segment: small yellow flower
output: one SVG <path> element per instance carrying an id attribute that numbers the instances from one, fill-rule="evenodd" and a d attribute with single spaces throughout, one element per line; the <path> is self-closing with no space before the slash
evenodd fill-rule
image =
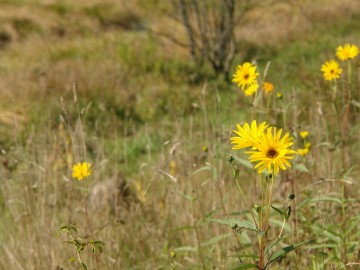
<path id="1" fill-rule="evenodd" d="M 245 89 L 244 94 L 245 92 L 245 96 L 251 96 L 255 93 L 257 92 L 258 87 L 259 87 L 257 82 L 253 84 L 247 87 L 249 88 Z"/>
<path id="2" fill-rule="evenodd" d="M 86 162 L 81 163 L 83 164 L 79 163 L 75 164 L 77 165 L 73 165 L 72 172 L 72 177 L 80 181 L 90 176 L 92 172 L 90 169 L 91 168 L 91 164 Z"/>
<path id="3" fill-rule="evenodd" d="M 206 145 L 203 145 L 202 147 L 202 151 L 206 153 L 207 151 L 208 153 L 208 149 Z"/>
<path id="4" fill-rule="evenodd" d="M 297 150 L 298 154 L 302 156 L 306 156 L 309 152 L 309 149 L 307 148 L 303 148 L 305 149 L 299 149 Z"/>
<path id="5" fill-rule="evenodd" d="M 304 147 L 307 149 L 310 149 L 311 148 L 311 144 L 312 143 L 309 142 L 305 143 Z"/>
<path id="6" fill-rule="evenodd" d="M 237 83 L 238 87 L 240 87 L 244 92 L 245 87 L 251 85 L 255 83 L 257 78 L 260 74 L 256 72 L 256 66 L 248 62 L 246 62 L 242 65 L 238 65 L 233 77 L 232 81 L 236 83 Z"/>
<path id="7" fill-rule="evenodd" d="M 255 144 L 264 133 L 265 129 L 269 126 L 268 125 L 265 121 L 259 125 L 258 126 L 255 119 L 251 124 L 251 126 L 250 127 L 248 123 L 245 123 L 242 128 L 238 123 L 237 126 L 237 130 L 233 130 L 238 136 L 230 138 L 232 144 L 235 144 L 232 149 L 237 150 L 235 149 L 240 149 L 249 147 L 253 147 Z"/>
<path id="8" fill-rule="evenodd" d="M 281 138 L 282 130 L 281 128 L 278 132 L 276 128 L 269 127 L 266 134 L 264 133 L 257 141 L 254 145 L 257 151 L 248 151 L 244 153 L 250 154 L 249 162 L 258 162 L 254 168 L 258 170 L 258 174 L 262 172 L 267 168 L 268 172 L 273 172 L 275 175 L 278 174 L 279 169 L 286 170 L 286 166 L 291 167 L 289 160 L 294 158 L 294 156 L 297 152 L 288 148 L 293 144 L 292 139 L 288 132 Z"/>
<path id="9" fill-rule="evenodd" d="M 304 130 L 305 131 L 300 131 L 299 133 L 301 138 L 304 139 L 306 139 L 308 137 L 309 133 L 308 131 Z"/>
<path id="10" fill-rule="evenodd" d="M 140 180 L 136 182 L 135 183 L 135 188 L 137 192 L 138 198 L 141 202 L 146 202 L 146 194 L 142 187 L 142 184 Z"/>
<path id="11" fill-rule="evenodd" d="M 324 79 L 330 81 L 339 78 L 341 73 L 342 73 L 342 69 L 340 68 L 339 67 L 338 63 L 334 60 L 329 60 L 331 61 L 327 61 L 322 65 L 321 70 L 323 73 Z"/>
<path id="12" fill-rule="evenodd" d="M 278 92 L 277 91 L 276 95 L 278 99 L 282 99 L 283 97 L 282 93 Z"/>
<path id="13" fill-rule="evenodd" d="M 273 84 L 268 82 L 264 82 L 263 84 L 263 88 L 262 88 L 263 90 L 266 94 L 271 92 L 274 91 L 274 86 Z"/>
<path id="14" fill-rule="evenodd" d="M 175 175 L 177 170 L 176 162 L 173 160 L 171 160 L 169 165 L 170 173 L 171 175 Z"/>
<path id="15" fill-rule="evenodd" d="M 340 60 L 344 61 L 355 58 L 359 53 L 359 50 L 357 46 L 355 45 L 345 44 L 344 46 L 340 46 L 337 48 L 336 55 Z"/>

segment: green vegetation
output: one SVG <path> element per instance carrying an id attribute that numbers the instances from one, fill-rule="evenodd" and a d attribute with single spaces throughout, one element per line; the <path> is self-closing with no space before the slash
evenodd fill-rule
<path id="1" fill-rule="evenodd" d="M 233 151 L 230 141 L 237 124 L 265 121 L 282 128 L 294 138 L 293 149 L 305 148 L 305 143 L 310 141 L 309 154 L 294 158 L 291 169 L 279 172 L 275 179 L 269 218 L 269 242 L 276 243 L 264 252 L 271 269 L 360 269 L 359 155 L 359 57 L 352 60 L 352 84 L 345 77 L 338 81 L 336 99 L 331 84 L 324 80 L 320 69 L 324 62 L 335 58 L 336 48 L 346 42 L 360 46 L 360 8 L 357 0 L 335 1 L 304 1 L 295 5 L 292 0 L 270 5 L 264 0 L 236 22 L 237 51 L 231 71 L 246 61 L 256 63 L 261 79 L 274 84 L 276 90 L 268 95 L 260 95 L 256 104 L 253 97 L 248 97 L 233 83 L 216 77 L 210 66 L 205 65 L 200 69 L 193 63 L 187 49 L 174 43 L 164 36 L 175 35 L 186 44 L 186 38 L 179 23 L 171 17 L 176 11 L 162 1 L 64 1 L 0 0 L 0 162 L 0 174 L 2 181 L 0 188 L 0 269 L 74 269 L 83 263 L 89 269 L 255 269 L 260 259 L 258 239 L 264 236 L 250 225 L 262 193 L 258 176 L 244 151 Z M 78 181 L 72 178 L 72 166 L 79 161 L 91 163 L 92 174 L 86 180 Z M 234 180 L 234 173 L 248 200 L 243 199 Z M 303 130 L 310 131 L 306 141 L 298 133 Z M 348 74 L 346 63 L 341 63 L 344 74 Z M 60 228 L 65 232 L 62 238 L 56 235 Z M 289 193 L 297 195 L 290 203 L 288 197 Z M 286 212 L 289 204 L 292 209 L 289 217 Z M 349 88 L 352 96 L 347 104 Z M 350 112 L 346 121 L 346 105 Z"/>

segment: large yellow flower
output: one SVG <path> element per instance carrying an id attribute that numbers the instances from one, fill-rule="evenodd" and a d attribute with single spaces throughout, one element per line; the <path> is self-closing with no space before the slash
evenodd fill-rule
<path id="1" fill-rule="evenodd" d="M 345 44 L 344 46 L 340 46 L 337 48 L 336 55 L 340 60 L 344 61 L 355 58 L 359 53 L 359 50 L 357 46 L 355 45 Z"/>
<path id="2" fill-rule="evenodd" d="M 243 92 L 246 86 L 250 86 L 255 83 L 256 83 L 256 80 L 259 75 L 260 74 L 256 72 L 256 66 L 248 62 L 246 62 L 242 65 L 238 65 L 236 70 L 233 76 L 234 78 L 231 80 L 237 84 L 239 88 L 240 86 Z"/>
<path id="3" fill-rule="evenodd" d="M 241 127 L 238 123 L 237 126 L 237 130 L 232 130 L 239 136 L 231 137 L 230 139 L 232 144 L 235 144 L 232 149 L 240 149 L 248 147 L 254 147 L 254 146 L 257 142 L 263 135 L 265 130 L 268 126 L 265 121 L 258 126 L 256 122 L 256 120 L 255 120 L 251 123 L 250 127 L 248 123 L 246 123 Z"/>
<path id="4" fill-rule="evenodd" d="M 77 163 L 77 164 L 73 166 L 72 171 L 73 169 L 72 174 L 73 178 L 74 178 L 80 181 L 86 178 L 91 175 L 92 171 L 90 169 L 92 164 L 84 162 L 81 164 L 82 163 Z"/>
<path id="5" fill-rule="evenodd" d="M 323 73 L 324 79 L 327 80 L 332 80 L 337 79 L 339 78 L 341 73 L 342 73 L 342 69 L 340 68 L 339 67 L 338 63 L 334 60 L 329 60 L 331 61 L 327 61 L 322 65 L 321 70 Z"/>
<path id="6" fill-rule="evenodd" d="M 264 133 L 262 137 L 258 139 L 256 144 L 254 145 L 257 150 L 253 151 L 247 151 L 246 153 L 250 154 L 250 162 L 258 162 L 254 168 L 258 170 L 258 174 L 262 172 L 266 169 L 270 172 L 272 172 L 276 175 L 278 173 L 279 169 L 286 170 L 286 166 L 291 167 L 289 160 L 294 158 L 293 154 L 298 153 L 295 151 L 288 148 L 293 144 L 292 139 L 287 132 L 281 139 L 282 130 L 281 128 L 278 132 L 276 128 L 274 128 L 274 133 L 271 127 L 267 129 L 267 134 Z"/>

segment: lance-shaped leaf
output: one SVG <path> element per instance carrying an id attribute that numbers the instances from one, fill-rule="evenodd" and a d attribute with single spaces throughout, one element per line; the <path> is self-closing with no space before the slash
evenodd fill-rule
<path id="1" fill-rule="evenodd" d="M 238 229 L 242 228 L 251 230 L 256 231 L 257 231 L 257 229 L 254 224 L 250 222 L 245 220 L 245 221 L 233 219 L 212 219 L 208 218 L 206 220 L 229 226 L 233 229 Z"/>
<path id="2" fill-rule="evenodd" d="M 269 265 L 275 261 L 280 259 L 280 258 L 284 256 L 290 252 L 303 245 L 310 244 L 308 243 L 313 243 L 316 241 L 314 240 L 310 240 L 302 242 L 292 245 L 288 246 L 274 253 L 271 257 L 267 264 L 268 265 Z"/>

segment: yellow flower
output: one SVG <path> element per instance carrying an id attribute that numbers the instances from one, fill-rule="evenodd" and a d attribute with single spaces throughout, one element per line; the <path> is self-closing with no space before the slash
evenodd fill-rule
<path id="1" fill-rule="evenodd" d="M 251 123 L 250 127 L 248 123 L 245 123 L 242 128 L 238 123 L 237 126 L 237 130 L 233 130 L 238 136 L 230 138 L 232 144 L 235 144 L 232 149 L 240 149 L 248 147 L 254 147 L 255 143 L 261 138 L 264 133 L 265 130 L 268 126 L 265 121 L 258 126 L 256 122 L 256 120 L 255 120 Z"/>
<path id="2" fill-rule="evenodd" d="M 173 160 L 171 160 L 169 165 L 170 173 L 171 175 L 175 175 L 177 170 L 176 162 Z"/>
<path id="3" fill-rule="evenodd" d="M 262 135 L 262 138 L 259 138 L 255 144 L 257 151 L 247 151 L 246 153 L 250 154 L 250 162 L 258 162 L 254 168 L 258 170 L 258 173 L 262 173 L 266 168 L 270 174 L 272 171 L 275 175 L 278 174 L 279 168 L 286 171 L 286 167 L 292 167 L 288 160 L 294 158 L 293 154 L 298 153 L 295 151 L 288 148 L 293 144 L 292 139 L 287 132 L 281 139 L 282 129 L 278 131 L 274 127 L 274 133 L 272 127 L 267 129 L 267 133 Z"/>
<path id="4" fill-rule="evenodd" d="M 237 83 L 238 87 L 241 87 L 244 92 L 244 88 L 251 85 L 255 83 L 257 78 L 260 74 L 256 72 L 256 66 L 248 62 L 245 62 L 242 66 L 238 65 L 236 70 L 233 76 L 234 78 L 231 80 L 236 83 Z"/>
<path id="5" fill-rule="evenodd" d="M 259 87 L 257 82 L 255 82 L 255 83 L 251 85 L 246 89 L 245 88 L 244 94 L 245 92 L 245 96 L 251 96 L 255 93 L 257 92 L 258 87 Z"/>
<path id="6" fill-rule="evenodd" d="M 303 148 L 305 149 L 299 149 L 297 150 L 298 154 L 302 155 L 300 156 L 305 156 L 309 153 L 309 149 L 307 148 Z"/>
<path id="7" fill-rule="evenodd" d="M 278 99 L 282 99 L 283 97 L 282 93 L 278 92 L 277 93 L 276 95 Z"/>
<path id="8" fill-rule="evenodd" d="M 264 82 L 263 84 L 263 88 L 262 88 L 265 93 L 269 93 L 273 91 L 274 91 L 274 86 L 273 84 L 268 82 Z"/>
<path id="9" fill-rule="evenodd" d="M 312 143 L 309 142 L 305 143 L 304 147 L 307 149 L 310 149 L 311 148 L 311 144 Z"/>
<path id="10" fill-rule="evenodd" d="M 137 196 L 140 201 L 142 202 L 146 202 L 146 194 L 142 187 L 142 184 L 140 180 L 139 180 L 135 182 L 135 188 L 137 192 Z"/>
<path id="11" fill-rule="evenodd" d="M 357 46 L 355 45 L 345 44 L 344 46 L 340 46 L 337 48 L 336 55 L 340 60 L 344 61 L 355 58 L 359 53 L 359 50 Z"/>
<path id="12" fill-rule="evenodd" d="M 331 61 L 327 61 L 322 65 L 321 70 L 323 73 L 324 79 L 329 81 L 332 80 L 337 79 L 339 78 L 341 73 L 342 73 L 342 69 L 340 68 L 339 67 L 338 63 L 334 60 L 329 60 Z"/>
<path id="13" fill-rule="evenodd" d="M 91 175 L 92 171 L 90 169 L 92 164 L 84 162 L 82 164 L 80 163 L 75 164 L 77 165 L 73 165 L 72 172 L 72 177 L 80 181 L 80 180 L 84 180 L 82 179 L 86 178 Z"/>
<path id="14" fill-rule="evenodd" d="M 306 139 L 308 137 L 309 133 L 308 131 L 304 130 L 305 131 L 300 131 L 299 133 L 301 138 L 304 139 Z"/>

